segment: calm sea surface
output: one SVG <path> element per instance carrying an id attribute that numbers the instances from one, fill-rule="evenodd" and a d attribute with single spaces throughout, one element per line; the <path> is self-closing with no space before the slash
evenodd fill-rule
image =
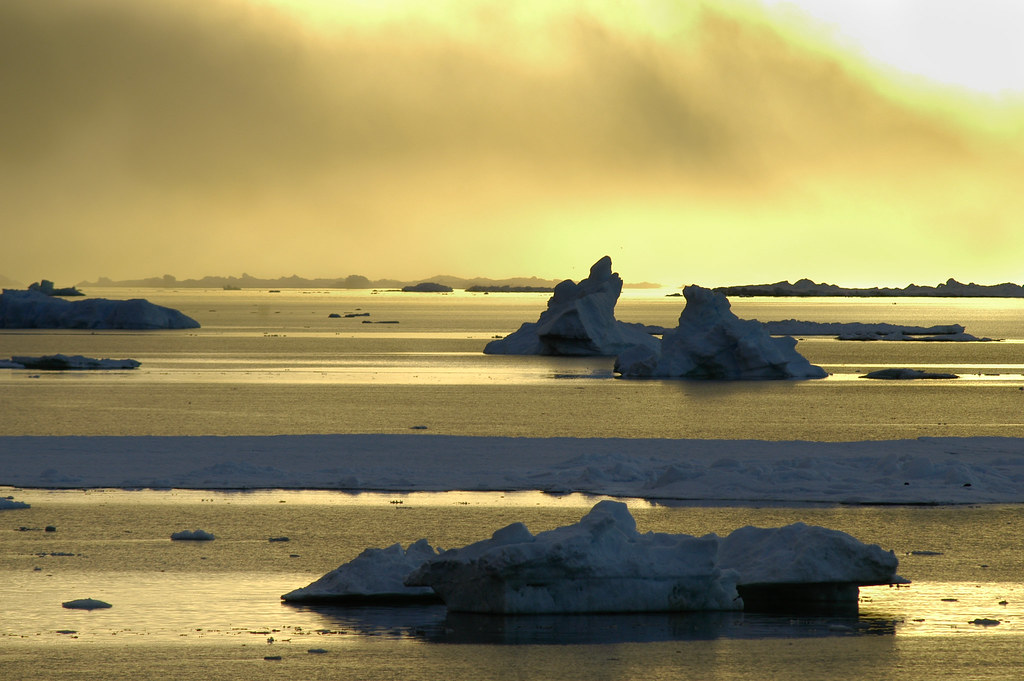
<path id="1" fill-rule="evenodd" d="M 164 332 L 0 331 L 0 357 L 59 353 L 135 359 L 143 364 L 138 370 L 115 372 L 58 372 L 0 371 L 0 435 L 204 435 L 322 433 L 399 433 L 421 425 L 435 433 L 463 435 L 851 440 L 984 435 L 1024 436 L 1024 299 L 735 299 L 732 307 L 741 318 L 884 322 L 920 325 L 963 323 L 973 335 L 1004 339 L 993 343 L 846 342 L 828 338 L 801 338 L 797 350 L 832 374 L 817 381 L 709 382 L 616 379 L 612 373 L 613 359 L 488 356 L 481 353 L 487 342 L 537 318 L 546 305 L 548 294 L 422 294 L 362 291 L 98 289 L 89 293 L 108 298 L 140 297 L 181 310 L 201 322 L 202 329 Z M 625 291 L 616 315 L 626 321 L 674 327 L 684 302 L 661 291 Z M 859 378 L 864 372 L 886 367 L 907 367 L 960 374 L 956 380 L 878 381 Z M 330 318 L 331 313 L 369 316 Z"/>
<path id="2" fill-rule="evenodd" d="M 32 509 L 0 512 L 0 677 L 15 679 L 203 678 L 362 679 L 1024 679 L 1024 506 L 946 507 L 670 507 L 629 500 L 641 530 L 723 534 L 746 524 L 772 526 L 801 521 L 837 528 L 897 552 L 909 589 L 864 588 L 858 618 L 790 618 L 733 614 L 618 617 L 481 618 L 449 616 L 442 608 L 314 608 L 283 605 L 280 594 L 308 583 L 366 548 L 425 538 L 444 548 L 470 543 L 513 521 L 524 521 L 535 532 L 576 521 L 597 499 L 519 494 L 350 495 L 325 492 L 84 491 L 0 490 L 32 504 Z M 612 360 L 484 356 L 485 342 L 538 318 L 547 294 L 413 294 L 361 291 L 184 291 L 108 289 L 89 292 L 107 298 L 141 297 L 181 310 L 201 322 L 200 330 L 161 332 L 0 331 L 0 357 L 61 353 L 140 360 L 138 371 L 58 373 L 0 370 L 0 435 L 208 435 L 310 433 L 404 433 L 414 426 L 451 435 L 734 438 L 838 440 L 987 435 L 1024 436 L 1024 300 L 832 300 L 736 299 L 732 306 L 741 318 L 965 325 L 972 334 L 1006 339 L 997 343 L 862 343 L 802 338 L 797 350 L 833 374 L 821 381 L 744 383 L 621 380 L 612 377 Z M 673 327 L 684 302 L 661 292 L 625 292 L 616 313 L 624 320 Z M 889 366 L 957 372 L 957 380 L 896 382 L 860 380 L 861 373 Z M 83 597 L 106 599 L 114 608 L 89 612 L 63 609 L 60 602 Z M 212 543 L 171 542 L 170 532 L 200 527 L 217 535 Z"/>

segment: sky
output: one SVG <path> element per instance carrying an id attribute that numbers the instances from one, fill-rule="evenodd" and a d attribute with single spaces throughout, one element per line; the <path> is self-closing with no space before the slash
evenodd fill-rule
<path id="1" fill-rule="evenodd" d="M 719 285 L 811 279 L 851 286 L 1023 281 L 1024 51 L 1016 36 L 1024 22 L 1024 5 L 1014 0 L 800 0 L 529 0 L 513 3 L 496 0 L 149 0 L 11 0 L 0 5 L 0 275 L 25 284 L 47 277 L 61 285 L 107 277 L 235 275 L 423 279 L 433 275 L 580 278 L 606 253 L 626 282 Z"/>

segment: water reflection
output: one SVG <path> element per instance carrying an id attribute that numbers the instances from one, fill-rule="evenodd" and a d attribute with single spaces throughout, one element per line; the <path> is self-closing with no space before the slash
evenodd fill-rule
<path id="1" fill-rule="evenodd" d="M 509 645 L 533 644 L 548 645 L 583 644 L 610 644 L 741 639 L 806 638 L 869 635 L 894 636 L 899 621 L 882 615 L 860 616 L 806 616 L 798 617 L 737 612 L 695 612 L 673 613 L 527 615 L 504 616 L 446 612 L 444 605 L 392 607 L 351 607 L 299 604 L 284 604 L 308 615 L 318 615 L 323 624 L 317 633 L 357 635 L 416 640 L 431 643 Z"/>

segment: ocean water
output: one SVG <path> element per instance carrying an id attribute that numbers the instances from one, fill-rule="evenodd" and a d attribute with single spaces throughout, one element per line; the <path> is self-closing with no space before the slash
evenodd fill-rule
<path id="1" fill-rule="evenodd" d="M 203 678 L 518 679 L 1018 679 L 1024 677 L 1023 507 L 686 507 L 629 500 L 641 529 L 699 534 L 801 521 L 833 527 L 898 552 L 910 589 L 865 588 L 857 618 L 775 618 L 746 615 L 532 618 L 453 618 L 437 607 L 336 609 L 284 606 L 279 594 L 310 582 L 367 547 L 426 538 L 444 547 L 466 544 L 520 519 L 535 532 L 577 520 L 596 499 L 532 494 L 349 495 L 321 492 L 58 491 L 6 489 L 0 491 L 32 503 L 32 509 L 0 512 L 0 671 L 11 679 Z M 715 438 L 846 440 L 988 435 L 1024 436 L 1024 300 L 844 300 L 736 299 L 732 307 L 743 318 L 965 325 L 971 334 L 1005 339 L 994 343 L 862 343 L 802 338 L 797 349 L 832 375 L 820 381 L 739 383 L 617 380 L 610 359 L 484 356 L 485 342 L 538 318 L 547 294 L 414 294 L 362 291 L 107 290 L 89 291 L 108 298 L 142 297 L 180 310 L 202 322 L 201 329 L 163 332 L 0 331 L 0 358 L 58 353 L 138 359 L 138 371 L 46 372 L 0 370 L 0 435 L 238 435 L 298 433 L 403 433 L 414 427 L 451 435 Z M 616 310 L 619 319 L 673 327 L 684 302 L 661 291 L 626 291 Z M 867 370 L 906 367 L 958 373 L 956 380 L 895 382 L 860 379 Z M 91 612 L 64 610 L 59 603 L 86 595 L 114 603 L 114 609 Z M 218 535 L 214 542 L 184 545 L 169 540 L 170 532 L 199 527 Z"/>
<path id="2" fill-rule="evenodd" d="M 546 306 L 547 294 L 413 294 L 390 291 L 211 290 L 110 289 L 91 292 L 109 298 L 141 297 L 179 309 L 200 321 L 202 329 L 160 332 L 0 331 L 0 357 L 59 353 L 140 360 L 139 370 L 115 372 L 56 372 L 0 371 L 0 435 L 205 435 L 315 433 L 396 433 L 422 426 L 435 433 L 464 435 L 862 440 L 927 436 L 1024 435 L 1024 299 L 736 299 L 732 307 L 743 319 L 882 322 L 922 325 L 963 323 L 972 334 L 1002 339 L 993 343 L 847 342 L 815 337 L 801 338 L 797 350 L 832 374 L 824 380 L 739 383 L 617 379 L 612 373 L 613 359 L 488 356 L 481 353 L 487 342 L 535 319 Z M 657 291 L 625 291 L 616 315 L 626 321 L 674 327 L 684 301 Z M 858 378 L 869 370 L 906 367 L 959 374 L 956 380 L 880 381 Z M 330 313 L 370 316 L 330 318 Z"/>
<path id="3" fill-rule="evenodd" d="M 580 495 L 472 493 L 387 495 L 289 491 L 225 492 L 171 490 L 8 490 L 33 508 L 0 514 L 0 665 L 7 678 L 241 678 L 254 674 L 298 678 L 594 679 L 609 678 L 821 679 L 1019 678 L 1024 669 L 1024 586 L 1018 581 L 1024 562 L 1018 539 L 1024 526 L 1024 508 L 1019 506 L 941 507 L 686 507 L 627 500 L 641 531 L 725 534 L 747 524 L 774 526 L 801 521 L 844 530 L 895 551 L 911 586 L 862 588 L 858 615 L 793 616 L 734 613 L 519 617 L 449 615 L 442 606 L 382 607 L 295 606 L 280 602 L 279 595 L 310 582 L 369 547 L 426 538 L 435 546 L 456 546 L 480 539 L 510 522 L 522 521 L 535 532 L 575 522 L 598 500 Z M 111 609 L 86 611 L 62 609 L 61 602 L 86 596 L 112 603 Z M 171 542 L 170 532 L 201 527 L 217 536 L 210 542 Z"/>

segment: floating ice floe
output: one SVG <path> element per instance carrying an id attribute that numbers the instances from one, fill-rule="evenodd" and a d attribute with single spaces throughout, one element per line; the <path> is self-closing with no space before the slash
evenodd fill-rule
<path id="1" fill-rule="evenodd" d="M 185 530 L 172 533 L 170 539 L 175 540 L 204 541 L 214 540 L 215 536 L 214 535 L 201 529 L 195 530 Z"/>
<path id="2" fill-rule="evenodd" d="M 809 379 L 827 377 L 827 372 L 809 362 L 794 349 L 798 341 L 790 337 L 773 337 L 759 321 L 740 319 L 731 311 L 729 301 L 723 294 L 691 284 L 684 289 L 686 304 L 679 318 L 678 327 L 665 332 L 659 345 L 651 347 L 634 346 L 620 354 L 616 360 L 615 371 L 626 377 L 661 377 L 738 380 L 763 379 Z"/>
<path id="3" fill-rule="evenodd" d="M 958 324 L 936 325 L 927 327 L 900 325 L 884 323 L 836 322 L 814 322 L 789 319 L 790 320 L 762 322 L 771 335 L 812 336 L 835 336 L 840 340 L 881 341 L 934 341 L 989 342 L 991 338 L 981 338 L 966 333 L 964 327 Z"/>
<path id="4" fill-rule="evenodd" d="M 376 602 L 430 600 L 438 600 L 436 593 L 428 586 L 406 586 L 404 581 L 407 576 L 426 561 L 439 555 L 424 538 L 403 549 L 399 543 L 383 549 L 377 548 L 367 549 L 351 561 L 340 566 L 308 585 L 283 595 L 282 599 L 288 602 L 356 602 L 371 601 Z"/>
<path id="5" fill-rule="evenodd" d="M 198 322 L 176 310 L 154 304 L 142 299 L 112 300 L 98 298 L 70 301 L 32 290 L 23 291 L 6 289 L 0 295 L 0 328 L 56 328 L 79 329 L 126 329 L 143 330 L 196 328 L 200 326 Z"/>
<path id="6" fill-rule="evenodd" d="M 801 605 L 856 606 L 859 585 L 905 582 L 894 573 L 899 562 L 893 553 L 860 542 L 845 533 L 800 523 L 780 528 L 742 528 L 726 537 L 640 532 L 625 503 L 606 500 L 599 503 L 577 523 L 534 535 L 520 522 L 496 531 L 490 539 L 438 554 L 422 539 L 403 552 L 399 544 L 385 549 L 370 549 L 310 585 L 281 596 L 285 601 L 408 600 L 429 598 L 432 592 L 452 611 L 503 614 L 537 614 L 603 612 L 658 612 L 757 609 L 799 609 Z"/>
<path id="7" fill-rule="evenodd" d="M 954 379 L 959 378 L 958 374 L 935 372 L 926 372 L 921 370 L 906 368 L 890 368 L 869 372 L 860 378 L 891 380 L 941 379 Z"/>
<path id="8" fill-rule="evenodd" d="M 62 607 L 69 609 L 79 609 L 90 610 L 112 608 L 111 604 L 100 600 L 89 598 L 84 598 L 63 602 Z"/>
<path id="9" fill-rule="evenodd" d="M 489 342 L 483 351 L 487 354 L 534 355 L 615 356 L 634 345 L 655 350 L 658 343 L 642 324 L 632 324 L 615 320 L 614 309 L 622 289 L 623 282 L 617 273 L 612 272 L 611 258 L 605 255 L 592 266 L 588 277 L 577 284 L 570 280 L 563 281 L 556 286 L 547 307 L 536 322 L 525 322 L 517 331 L 503 338 Z"/>
<path id="10" fill-rule="evenodd" d="M 134 369 L 140 366 L 140 362 L 132 359 L 97 359 L 77 355 L 69 356 L 61 354 L 36 357 L 24 356 L 15 356 L 10 359 L 6 368 L 17 368 L 37 370 L 111 370 Z M 4 367 L 4 363 L 0 360 L 0 367 Z"/>

